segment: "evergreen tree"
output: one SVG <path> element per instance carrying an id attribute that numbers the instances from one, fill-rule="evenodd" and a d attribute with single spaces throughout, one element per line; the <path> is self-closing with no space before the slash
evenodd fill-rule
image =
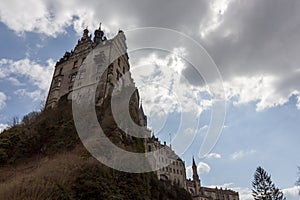
<path id="1" fill-rule="evenodd" d="M 252 190 L 252 194 L 255 200 L 285 200 L 285 199 L 282 192 L 277 188 L 276 188 L 274 183 L 271 181 L 271 177 L 263 168 L 259 167 L 258 167 L 254 175 L 254 179 L 252 182 L 253 189 Z"/>

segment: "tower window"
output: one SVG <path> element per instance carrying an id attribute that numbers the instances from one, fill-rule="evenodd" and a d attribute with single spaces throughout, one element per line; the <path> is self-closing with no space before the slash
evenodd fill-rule
<path id="1" fill-rule="evenodd" d="M 77 72 L 72 74 L 71 73 L 70 82 L 74 82 L 76 78 Z"/>
<path id="2" fill-rule="evenodd" d="M 76 60 L 73 65 L 73 68 L 76 68 L 78 64 L 78 60 Z"/>

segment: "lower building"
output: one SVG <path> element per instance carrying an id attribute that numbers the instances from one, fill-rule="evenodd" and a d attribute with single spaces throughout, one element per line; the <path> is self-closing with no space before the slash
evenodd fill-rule
<path id="1" fill-rule="evenodd" d="M 239 200 L 239 193 L 229 189 L 216 188 L 202 187 L 201 184 L 197 171 L 197 167 L 193 158 L 192 171 L 193 169 L 193 180 L 189 179 L 186 181 L 187 185 L 187 190 L 189 191 L 193 198 L 193 200 Z"/>
<path id="2" fill-rule="evenodd" d="M 232 190 L 219 188 L 215 188 L 203 187 L 200 180 L 197 170 L 197 166 L 193 157 L 192 162 L 192 170 L 193 174 L 192 179 L 186 179 L 186 173 L 185 162 L 173 151 L 171 147 L 167 146 L 165 141 L 163 144 L 156 138 L 153 136 L 146 141 L 147 152 L 156 151 L 155 157 L 153 165 L 158 170 L 156 171 L 157 177 L 161 180 L 166 181 L 170 181 L 173 185 L 176 184 L 182 188 L 186 189 L 191 195 L 194 200 L 239 200 L 239 193 Z"/>
<path id="3" fill-rule="evenodd" d="M 156 159 L 153 161 L 157 163 L 152 163 L 156 169 L 159 169 L 155 172 L 160 180 L 169 181 L 174 185 L 176 184 L 177 185 L 182 188 L 186 188 L 186 170 L 184 161 L 168 146 L 167 146 L 165 141 L 164 144 L 161 144 L 159 140 L 153 136 L 153 137 L 149 138 L 147 142 L 147 150 L 148 152 L 152 151 L 156 151 L 157 153 L 155 155 Z"/>

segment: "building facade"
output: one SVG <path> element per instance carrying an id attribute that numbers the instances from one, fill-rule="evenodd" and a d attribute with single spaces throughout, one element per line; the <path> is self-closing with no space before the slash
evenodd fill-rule
<path id="1" fill-rule="evenodd" d="M 121 30 L 114 38 L 107 40 L 100 26 L 96 31 L 95 29 L 93 41 L 92 36 L 87 29 L 85 29 L 81 38 L 75 47 L 71 52 L 66 52 L 62 58 L 56 63 L 52 80 L 45 107 L 48 108 L 54 108 L 63 97 L 71 100 L 75 81 L 77 78 L 77 83 L 80 84 L 80 80 L 85 78 L 86 71 L 87 69 L 81 67 L 89 53 L 96 48 L 100 51 L 99 55 L 96 55 L 94 59 L 98 64 L 98 68 L 106 68 L 104 73 L 100 74 L 96 79 L 99 80 L 96 96 L 96 104 L 101 104 L 103 100 L 112 90 L 116 85 L 119 80 L 125 73 L 129 73 L 130 67 L 128 60 L 126 41 L 125 34 Z M 98 71 L 94 73 L 97 76 Z"/>
<path id="2" fill-rule="evenodd" d="M 159 140 L 153 136 L 147 140 L 147 152 L 155 151 L 157 152 L 156 156 L 155 163 L 153 163 L 158 170 L 156 171 L 157 177 L 161 180 L 165 181 L 169 181 L 173 184 L 179 185 L 181 187 L 186 189 L 186 172 L 185 163 L 165 142 L 162 145 Z"/>

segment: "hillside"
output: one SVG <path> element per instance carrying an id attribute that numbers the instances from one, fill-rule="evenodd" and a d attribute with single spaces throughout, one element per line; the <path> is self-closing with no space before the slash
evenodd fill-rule
<path id="1" fill-rule="evenodd" d="M 127 173 L 114 170 L 103 165 L 93 158 L 83 146 L 76 132 L 72 116 L 71 102 L 65 101 L 60 102 L 57 108 L 45 110 L 39 113 L 32 113 L 24 117 L 22 123 L 16 125 L 1 133 L 0 138 L 0 199 L 29 199 L 33 200 L 42 199 L 150 199 L 191 199 L 190 195 L 184 190 L 175 185 L 174 187 L 168 182 L 163 182 L 159 181 L 154 173 L 134 174 Z M 121 130 L 111 129 L 107 129 L 106 133 L 112 141 L 123 148 L 138 152 L 143 151 L 143 142 L 139 139 L 126 140 L 118 135 L 111 133 Z M 98 117 L 101 119 L 100 113 L 108 113 L 100 108 Z M 134 119 L 135 112 L 132 113 Z"/>

